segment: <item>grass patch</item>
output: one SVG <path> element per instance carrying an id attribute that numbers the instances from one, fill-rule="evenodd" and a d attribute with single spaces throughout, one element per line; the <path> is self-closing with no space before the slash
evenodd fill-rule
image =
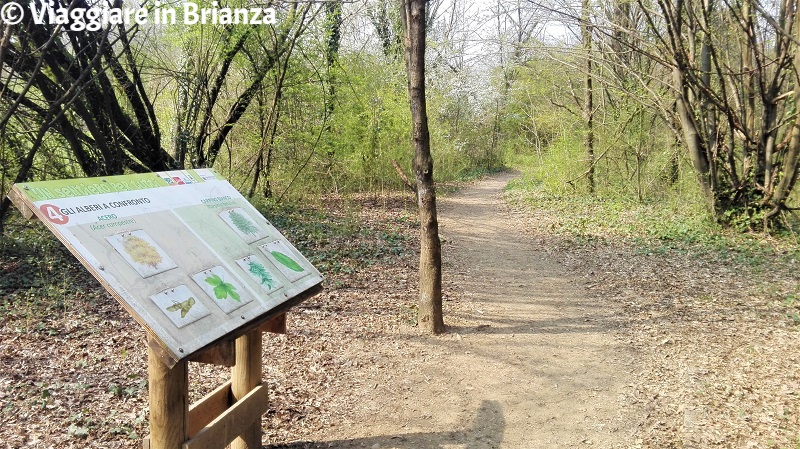
<path id="1" fill-rule="evenodd" d="M 652 254 L 671 252 L 689 252 L 693 254 L 711 256 L 718 260 L 732 262 L 758 268 L 770 262 L 792 263 L 800 258 L 796 237 L 792 235 L 769 236 L 759 233 L 740 232 L 725 228 L 715 223 L 703 208 L 701 199 L 688 196 L 685 191 L 678 195 L 666 195 L 658 200 L 638 201 L 623 197 L 593 196 L 577 192 L 572 194 L 555 194 L 550 192 L 543 183 L 528 175 L 523 175 L 510 183 L 507 190 L 507 198 L 513 204 L 528 209 L 539 209 L 553 212 L 557 219 L 546 224 L 545 231 L 569 238 L 578 243 L 587 243 L 612 239 L 623 239 L 632 243 L 641 252 Z"/>

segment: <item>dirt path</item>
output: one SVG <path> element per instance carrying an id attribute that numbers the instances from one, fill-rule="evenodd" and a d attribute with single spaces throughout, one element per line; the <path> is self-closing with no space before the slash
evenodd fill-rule
<path id="1" fill-rule="evenodd" d="M 465 334 L 465 342 L 475 357 L 454 353 L 453 372 L 468 372 L 468 384 L 476 390 L 467 395 L 474 408 L 478 400 L 492 402 L 504 416 L 506 431 L 496 439 L 500 448 L 577 447 L 582 443 L 604 448 L 633 446 L 633 426 L 625 413 L 626 391 L 631 355 L 617 344 L 614 332 L 619 323 L 613 305 L 588 300 L 581 286 L 519 229 L 503 207 L 502 190 L 513 175 L 504 174 L 485 180 L 442 203 L 442 233 L 449 242 L 448 268 L 463 280 L 464 295 L 477 307 L 465 318 L 481 324 L 455 330 Z"/>
<path id="2" fill-rule="evenodd" d="M 509 449 L 593 447 L 598 448 L 636 448 L 636 414 L 627 406 L 633 356 L 618 342 L 616 305 L 589 300 L 578 281 L 568 275 L 516 226 L 501 197 L 502 189 L 514 175 L 500 173 L 440 202 L 440 220 L 444 246 L 446 280 L 457 292 L 445 306 L 449 334 L 437 337 L 417 336 L 412 329 L 395 348 L 377 348 L 364 341 L 364 349 L 374 356 L 353 382 L 365 390 L 353 406 L 354 421 L 337 423 L 325 430 L 328 447 Z"/>

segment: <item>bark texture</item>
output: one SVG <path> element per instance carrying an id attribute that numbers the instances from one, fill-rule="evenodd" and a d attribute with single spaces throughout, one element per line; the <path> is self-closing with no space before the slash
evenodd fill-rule
<path id="1" fill-rule="evenodd" d="M 589 192 L 594 194 L 595 188 L 595 166 L 594 143 L 594 116 L 593 93 L 592 50 L 592 35 L 591 0 L 582 0 L 582 20 L 581 31 L 582 43 L 586 58 L 585 65 L 584 84 L 583 117 L 586 128 L 584 138 L 584 144 L 587 161 L 587 177 Z"/>
<path id="2" fill-rule="evenodd" d="M 443 319 L 442 300 L 441 244 L 439 240 L 435 190 L 433 178 L 433 160 L 431 154 L 425 94 L 425 66 L 426 8 L 425 0 L 404 0 L 402 14 L 405 31 L 405 58 L 408 80 L 409 101 L 412 120 L 412 142 L 414 150 L 414 164 L 421 229 L 421 239 L 419 274 L 418 324 L 422 330 L 432 333 L 442 333 L 445 329 Z"/>

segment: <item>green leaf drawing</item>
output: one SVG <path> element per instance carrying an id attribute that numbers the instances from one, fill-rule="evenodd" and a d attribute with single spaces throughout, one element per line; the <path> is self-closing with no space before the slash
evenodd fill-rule
<path id="1" fill-rule="evenodd" d="M 216 274 L 205 278 L 205 282 L 214 287 L 214 294 L 217 299 L 225 299 L 229 297 L 235 301 L 240 302 L 240 296 L 236 290 L 236 287 L 229 283 L 223 282 L 225 281 Z"/>
<path id="2" fill-rule="evenodd" d="M 304 268 L 298 264 L 298 263 L 288 256 L 278 251 L 271 251 L 272 256 L 280 263 L 290 269 L 296 272 L 300 272 L 304 271 Z"/>
<path id="3" fill-rule="evenodd" d="M 181 318 L 185 318 L 188 313 L 192 307 L 195 303 L 195 299 L 193 297 L 189 297 L 186 301 L 180 302 L 181 303 L 176 302 L 171 306 L 167 307 L 166 310 L 170 312 L 175 312 L 180 311 L 181 315 Z"/>
<path id="4" fill-rule="evenodd" d="M 241 232 L 245 234 L 256 234 L 259 230 L 248 218 L 234 210 L 230 210 L 229 215 L 230 219 L 234 226 Z"/>
<path id="5" fill-rule="evenodd" d="M 249 272 L 256 276 L 260 279 L 260 283 L 270 289 L 274 288 L 274 280 L 270 274 L 263 265 L 259 263 L 254 261 L 248 262 Z"/>
<path id="6" fill-rule="evenodd" d="M 214 275 L 205 278 L 205 282 L 215 287 L 223 283 L 224 282 L 218 275 L 214 274 Z"/>
<path id="7" fill-rule="evenodd" d="M 145 240 L 135 235 L 127 235 L 122 241 L 123 248 L 134 262 L 156 268 L 163 259 L 158 250 Z"/>

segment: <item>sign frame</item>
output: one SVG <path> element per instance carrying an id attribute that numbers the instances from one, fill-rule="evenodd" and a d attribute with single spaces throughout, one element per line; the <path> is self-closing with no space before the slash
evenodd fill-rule
<path id="1" fill-rule="evenodd" d="M 322 291 L 323 277 L 303 255 L 228 182 L 211 169 L 191 170 L 24 183 L 14 184 L 8 197 L 27 219 L 37 218 L 44 223 L 81 263 L 147 332 L 159 347 L 153 348 L 166 367 L 172 367 L 180 361 L 202 359 L 205 352 L 224 341 L 231 341 L 256 329 L 293 306 Z"/>

